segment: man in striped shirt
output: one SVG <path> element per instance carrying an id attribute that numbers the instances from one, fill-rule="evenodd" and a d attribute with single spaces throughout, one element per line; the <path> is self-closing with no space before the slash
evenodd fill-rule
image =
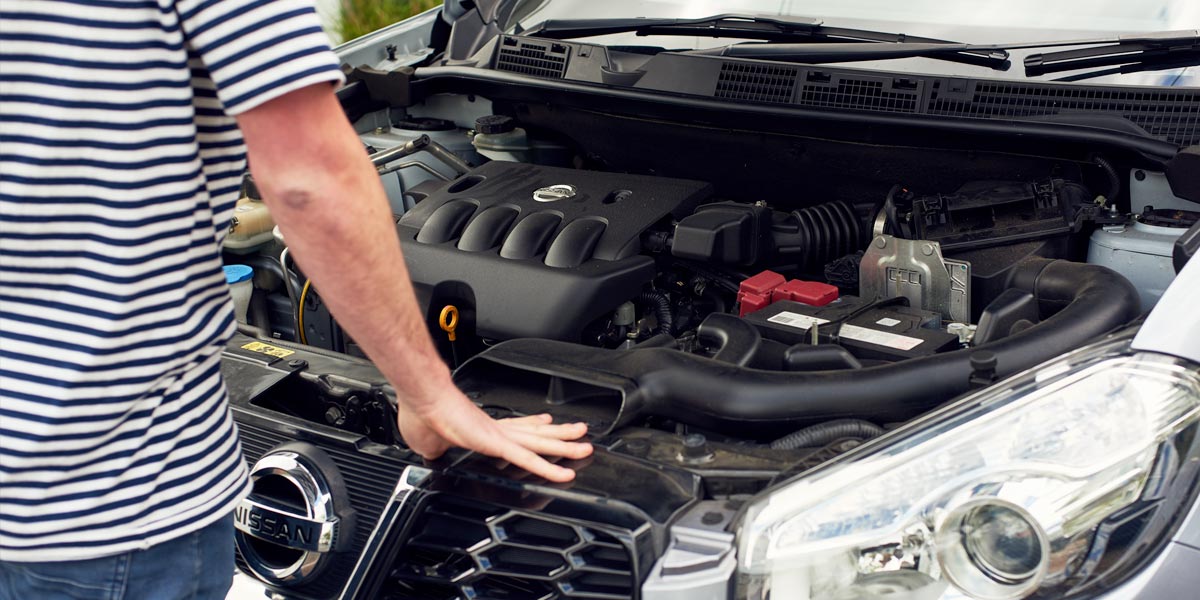
<path id="1" fill-rule="evenodd" d="M 494 422 L 458 392 L 433 348 L 412 294 L 382 187 L 332 92 L 342 75 L 308 0 L 4 0 L 0 5 L 0 598 L 223 598 L 232 573 L 231 507 L 248 492 L 245 469 L 219 370 L 220 352 L 235 326 L 219 253 L 248 153 L 256 179 L 295 256 L 337 317 L 393 382 L 399 394 L 400 427 L 407 444 L 426 457 L 436 457 L 453 444 L 497 456 L 554 481 L 568 481 L 574 473 L 544 461 L 538 454 L 583 457 L 591 448 L 571 441 L 585 433 L 582 425 L 551 425 L 544 416 Z"/>

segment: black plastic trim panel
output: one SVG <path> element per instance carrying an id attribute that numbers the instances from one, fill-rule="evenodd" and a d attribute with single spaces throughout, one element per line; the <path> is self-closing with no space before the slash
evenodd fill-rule
<path id="1" fill-rule="evenodd" d="M 887 114 L 947 116 L 973 120 L 1000 121 L 1058 120 L 1080 125 L 1080 117 L 1120 119 L 1134 131 L 1177 146 L 1200 144 L 1200 88 L 1097 85 L 1070 83 L 987 79 L 917 74 L 838 67 L 786 64 L 772 61 L 664 52 L 651 57 L 635 57 L 633 66 L 619 52 L 597 45 L 502 35 L 496 43 L 495 70 L 583 83 L 666 92 L 747 104 L 784 105 L 817 109 Z M 526 46 L 547 49 L 553 43 L 561 56 L 578 55 L 580 64 L 533 71 L 504 57 L 514 52 L 528 53 Z"/>

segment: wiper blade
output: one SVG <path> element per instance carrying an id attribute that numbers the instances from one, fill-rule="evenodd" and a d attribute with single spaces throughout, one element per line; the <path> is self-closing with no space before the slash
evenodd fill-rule
<path id="1" fill-rule="evenodd" d="M 888 32 L 825 26 L 820 19 L 788 16 L 774 17 L 725 14 L 695 19 L 632 18 L 548 20 L 520 34 L 555 39 L 566 39 L 633 32 L 640 36 L 661 35 L 738 38 L 791 43 L 786 45 L 796 46 L 801 41 L 827 46 L 835 60 L 823 60 L 817 51 L 804 55 L 814 62 L 829 62 L 877 59 L 883 56 L 866 53 L 864 58 L 846 57 L 854 48 L 835 50 L 831 47 L 840 45 L 869 47 L 873 50 L 881 50 L 880 44 L 894 45 L 915 44 L 938 45 L 939 51 L 923 51 L 915 55 L 1004 70 L 1009 67 L 1007 51 L 978 51 L 953 49 L 949 46 L 966 46 L 952 41 Z M 773 55 L 767 44 L 747 45 L 762 51 L 765 55 L 753 57 L 788 61 L 785 51 Z M 897 58 L 912 55 L 896 50 Z M 724 55 L 733 56 L 742 49 Z"/>
<path id="2" fill-rule="evenodd" d="M 925 57 L 965 62 L 964 57 L 994 68 L 1006 68 L 1009 50 L 1074 46 L 1091 47 L 1029 55 L 1024 62 L 1027 76 L 1115 65 L 1124 67 L 1091 75 L 1085 74 L 1063 80 L 1067 81 L 1114 73 L 1144 71 L 1200 64 L 1200 30 L 1187 30 L 1093 39 L 1026 42 L 1010 44 L 976 44 L 928 43 L 911 41 L 889 44 L 862 44 L 850 43 L 798 44 L 748 43 L 692 52 L 727 56 L 810 63 L 845 62 L 899 58 Z"/>
<path id="3" fill-rule="evenodd" d="M 1105 42 L 1106 45 L 1047 53 L 1032 54 L 1024 59 L 1026 76 L 1036 76 L 1053 73 L 1119 65 L 1123 67 L 1061 79 L 1067 81 L 1110 74 L 1174 68 L 1200 64 L 1200 30 L 1185 30 L 1144 35 L 1122 36 Z"/>
<path id="4" fill-rule="evenodd" d="M 922 57 L 983 66 L 1005 71 L 1010 65 L 1008 52 L 1001 47 L 948 43 L 901 42 L 892 44 L 864 43 L 783 44 L 759 43 L 737 44 L 713 49 L 689 51 L 690 54 L 710 55 L 817 64 Z"/>

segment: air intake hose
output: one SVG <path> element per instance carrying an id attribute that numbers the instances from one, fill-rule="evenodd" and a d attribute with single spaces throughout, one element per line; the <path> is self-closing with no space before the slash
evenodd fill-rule
<path id="1" fill-rule="evenodd" d="M 637 377 L 638 390 L 628 398 L 642 413 L 669 417 L 688 423 L 741 432 L 756 422 L 805 424 L 839 418 L 868 416 L 877 421 L 905 421 L 970 390 L 971 353 L 985 349 L 997 357 L 996 375 L 1003 377 L 1025 370 L 1077 347 L 1136 318 L 1140 314 L 1139 295 L 1126 278 L 1104 267 L 1058 260 L 1033 259 L 1016 267 L 1010 285 L 1034 293 L 1045 313 L 1051 313 L 1039 325 L 977 348 L 955 351 L 892 364 L 849 371 L 786 373 L 740 368 L 677 352 Z"/>
<path id="2" fill-rule="evenodd" d="M 825 264 L 863 248 L 866 244 L 863 228 L 852 207 L 845 202 L 835 201 L 793 211 L 781 219 L 776 218 L 772 228 L 775 257 L 774 263 L 793 262 L 806 272 L 820 271 Z"/>
<path id="3" fill-rule="evenodd" d="M 1032 367 L 1078 347 L 1135 319 L 1140 313 L 1138 293 L 1126 278 L 1104 267 L 1059 260 L 1032 259 L 1015 267 L 1008 287 L 1032 292 L 1039 302 L 1042 322 L 1022 331 L 978 347 L 862 369 L 791 372 L 766 371 L 744 367 L 744 347 L 732 352 L 715 351 L 724 360 L 715 360 L 669 348 L 638 348 L 619 352 L 548 340 L 511 340 L 480 354 L 456 374 L 457 381 L 502 392 L 506 381 L 518 381 L 511 369 L 578 382 L 592 391 L 603 390 L 621 405 L 612 428 L 654 415 L 739 436 L 760 439 L 767 429 L 795 428 L 836 419 L 855 418 L 884 422 L 908 420 L 970 390 L 973 353 L 987 351 L 996 358 L 996 376 L 1004 377 Z M 707 340 L 754 345 L 727 322 L 709 322 Z"/>

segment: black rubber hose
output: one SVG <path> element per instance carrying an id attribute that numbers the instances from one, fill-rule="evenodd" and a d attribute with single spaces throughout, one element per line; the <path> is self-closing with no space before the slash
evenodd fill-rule
<path id="1" fill-rule="evenodd" d="M 650 349 L 635 364 L 637 389 L 628 396 L 626 415 L 651 414 L 724 431 L 745 433 L 753 423 L 806 424 L 839 418 L 868 416 L 879 421 L 905 421 L 970 390 L 971 354 L 982 349 L 992 352 L 997 357 L 997 375 L 1003 378 L 1060 355 L 1133 320 L 1141 313 L 1136 289 L 1124 277 L 1102 266 L 1035 258 L 1016 267 L 1010 286 L 1034 292 L 1047 316 L 1038 325 L 975 349 L 965 349 L 897 363 L 855 370 L 788 373 L 746 369 L 679 352 Z"/>
<path id="2" fill-rule="evenodd" d="M 637 303 L 650 306 L 655 313 L 659 328 L 658 333 L 671 335 L 673 327 L 673 314 L 671 309 L 669 296 L 664 292 L 657 290 L 646 290 L 639 295 Z"/>
<path id="3" fill-rule="evenodd" d="M 752 360 L 758 351 L 762 341 L 761 334 L 754 325 L 734 315 L 721 313 L 712 313 L 704 320 L 697 330 L 697 339 L 706 346 L 718 348 L 712 358 L 717 361 L 744 366 Z"/>
<path id="4" fill-rule="evenodd" d="M 822 447 L 836 440 L 847 438 L 866 440 L 882 435 L 885 431 L 882 427 L 869 422 L 858 419 L 838 419 L 805 428 L 773 441 L 769 444 L 772 449 L 789 450 L 804 448 Z"/>
<path id="5" fill-rule="evenodd" d="M 866 245 L 862 224 L 851 205 L 841 201 L 834 201 L 793 211 L 771 232 L 777 258 L 796 262 L 803 271 L 817 271 L 826 264 L 837 258 L 853 253 Z"/>

